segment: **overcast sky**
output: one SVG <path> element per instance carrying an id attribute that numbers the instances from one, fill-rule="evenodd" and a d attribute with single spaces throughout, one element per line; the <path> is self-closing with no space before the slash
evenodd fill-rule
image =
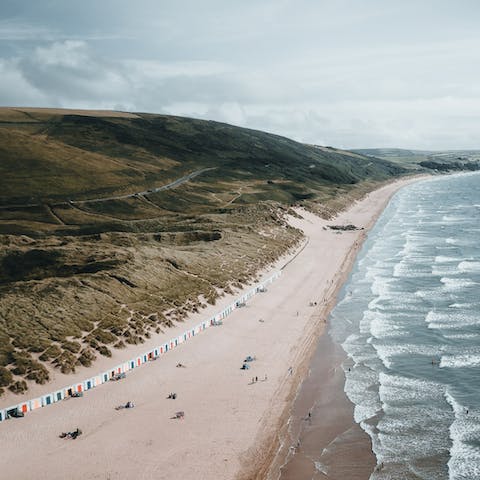
<path id="1" fill-rule="evenodd" d="M 475 0 L 233 0 L 0 0 L 0 105 L 114 109 L 175 114 L 216 120 L 277 133 L 305 142 L 348 148 L 371 147 L 393 147 L 435 149 L 480 148 L 480 2 Z"/>

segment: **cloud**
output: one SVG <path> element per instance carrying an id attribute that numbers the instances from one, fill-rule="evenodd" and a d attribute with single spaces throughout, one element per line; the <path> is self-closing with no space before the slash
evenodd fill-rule
<path id="1" fill-rule="evenodd" d="M 177 2 L 140 1 L 137 14 L 133 16 L 131 3 L 126 1 L 84 2 L 86 9 L 69 2 L 55 2 L 56 9 L 21 0 L 21 8 L 13 1 L 0 24 L 0 38 L 8 39 L 0 45 L 0 100 L 3 104 L 87 108 L 119 108 L 127 110 L 167 113 L 217 120 L 276 133 L 310 143 L 323 143 L 344 147 L 399 146 L 414 148 L 479 148 L 478 139 L 480 85 L 476 80 L 480 72 L 480 41 L 473 15 L 460 7 L 428 0 L 420 4 L 411 0 L 390 5 L 376 0 L 327 2 L 282 0 L 248 1 L 238 4 L 217 0 Z"/>
<path id="2" fill-rule="evenodd" d="M 55 37 L 56 33 L 47 27 L 40 25 L 23 22 L 13 19 L 0 19 L 0 40 L 5 41 L 25 41 L 51 40 Z"/>

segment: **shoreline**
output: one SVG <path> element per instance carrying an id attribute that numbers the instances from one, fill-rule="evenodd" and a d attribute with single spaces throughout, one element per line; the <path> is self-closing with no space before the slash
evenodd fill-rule
<path id="1" fill-rule="evenodd" d="M 303 219 L 290 218 L 291 224 L 303 229 L 308 241 L 291 255 L 295 260 L 286 264 L 281 277 L 271 285 L 267 294 L 254 297 L 246 307 L 233 312 L 223 326 L 197 338 L 187 346 L 174 349 L 159 361 L 149 363 L 123 380 L 92 390 L 83 398 L 60 402 L 56 408 L 35 410 L 23 419 L 8 421 L 0 427 L 0 441 L 5 447 L 0 467 L 9 478 L 28 478 L 28 473 L 36 468 L 38 479 L 63 478 L 74 469 L 87 478 L 135 479 L 140 478 L 263 478 L 275 457 L 281 431 L 301 382 L 305 377 L 327 314 L 352 265 L 362 237 L 380 214 L 393 193 L 402 186 L 419 179 L 410 177 L 379 188 L 331 221 L 326 221 L 302 211 Z M 324 228 L 331 223 L 353 223 L 366 229 L 337 233 Z M 59 432 L 71 430 L 78 425 L 85 433 L 73 443 L 58 438 Z M 134 399 L 137 408 L 127 412 L 116 412 L 114 406 Z M 258 356 L 247 373 L 239 368 L 246 355 Z M 185 420 L 171 421 L 172 411 L 185 410 Z M 199 321 L 196 317 L 177 325 L 182 331 Z M 178 399 L 174 401 L 165 398 L 172 391 L 178 392 Z M 227 297 L 212 308 L 216 309 L 230 301 Z M 174 368 L 179 361 L 188 367 L 183 369 Z M 207 318 L 209 313 L 206 309 L 198 315 Z M 29 452 L 28 466 L 24 460 L 25 451 Z M 138 348 L 144 351 L 149 347 L 144 343 Z M 170 329 L 167 336 L 172 337 L 176 334 Z M 317 309 L 308 305 L 317 301 Z M 285 257 L 276 265 L 285 263 Z"/>
<path id="2" fill-rule="evenodd" d="M 320 331 L 315 343 L 305 357 L 302 369 L 304 373 L 295 390 L 289 410 L 282 415 L 283 426 L 279 426 L 276 451 L 271 456 L 269 462 L 259 467 L 253 478 L 257 480 L 293 480 L 301 478 L 315 479 L 332 478 L 355 480 L 368 479 L 375 468 L 376 459 L 371 447 L 371 439 L 354 420 L 353 415 L 354 406 L 344 392 L 345 376 L 341 366 L 348 357 L 341 347 L 329 335 L 328 326 Z M 327 320 L 337 302 L 339 293 L 348 279 L 359 252 L 371 229 L 383 212 L 395 193 L 406 185 L 430 177 L 426 175 L 419 175 L 390 183 L 372 192 L 394 186 L 394 188 L 383 201 L 382 206 L 372 217 L 346 256 L 337 280 L 334 291 L 330 297 L 323 314 Z M 343 453 L 354 457 L 357 461 L 353 468 L 343 470 L 337 461 L 326 475 L 317 469 L 310 469 L 305 463 L 312 463 L 312 451 L 318 452 L 328 447 L 333 440 L 347 431 L 354 432 L 355 441 L 350 443 Z M 306 454 L 302 436 L 309 433 L 305 427 L 305 412 L 312 412 L 315 406 L 317 416 L 331 416 L 341 424 L 334 426 L 333 431 L 315 436 L 315 442 Z M 322 347 L 329 350 L 330 356 L 321 352 Z M 236 480 L 246 480 L 250 477 L 239 476 Z M 364 469 L 358 463 L 360 454 L 362 460 Z M 295 457 L 299 454 L 303 457 L 302 461 Z M 316 401 L 320 403 L 320 407 L 314 405 Z M 327 422 L 332 430 L 332 422 Z M 320 382 L 315 376 L 322 377 Z"/>

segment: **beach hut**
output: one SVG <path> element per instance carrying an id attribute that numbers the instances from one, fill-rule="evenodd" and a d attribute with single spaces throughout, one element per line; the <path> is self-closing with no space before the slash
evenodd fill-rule
<path id="1" fill-rule="evenodd" d="M 28 400 L 27 402 L 23 402 L 18 405 L 18 410 L 25 414 L 26 413 L 29 411 L 30 411 L 29 404 Z"/>
<path id="2" fill-rule="evenodd" d="M 130 370 L 130 366 L 129 362 L 126 362 L 122 364 L 123 373 L 124 372 L 126 372 Z"/>
<path id="3" fill-rule="evenodd" d="M 74 385 L 74 388 L 76 392 L 80 393 L 84 391 L 83 381 L 82 383 L 78 383 Z"/>
<path id="4" fill-rule="evenodd" d="M 142 359 L 141 357 L 137 357 L 136 360 L 136 365 L 137 367 L 141 365 L 142 363 Z"/>
<path id="5" fill-rule="evenodd" d="M 64 399 L 64 394 L 63 390 L 59 390 L 53 393 L 53 398 L 54 402 L 58 402 Z"/>
<path id="6" fill-rule="evenodd" d="M 134 369 L 135 367 L 135 360 L 131 360 L 129 361 L 130 369 Z"/>
<path id="7" fill-rule="evenodd" d="M 53 402 L 53 394 L 49 394 L 42 396 L 41 399 L 42 406 L 46 406 L 52 404 Z"/>
<path id="8" fill-rule="evenodd" d="M 158 347 L 154 349 L 154 354 L 156 359 L 159 355 L 160 353 L 160 351 L 159 347 Z"/>
<path id="9" fill-rule="evenodd" d="M 84 381 L 83 384 L 84 391 L 92 389 L 95 385 L 94 380 L 95 379 L 91 378 Z"/>
<path id="10" fill-rule="evenodd" d="M 6 418 L 6 409 L 0 409 L 0 422 L 4 421 Z"/>
<path id="11" fill-rule="evenodd" d="M 30 410 L 32 411 L 42 407 L 42 400 L 41 398 L 37 398 L 30 401 Z"/>

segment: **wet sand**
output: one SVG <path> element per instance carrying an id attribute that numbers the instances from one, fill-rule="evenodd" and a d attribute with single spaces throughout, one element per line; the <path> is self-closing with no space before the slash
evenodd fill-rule
<path id="1" fill-rule="evenodd" d="M 346 480 L 367 480 L 377 463 L 371 449 L 370 437 L 353 421 L 353 406 L 344 393 L 345 376 L 342 365 L 346 357 L 341 347 L 333 342 L 328 333 L 321 336 L 312 361 L 308 377 L 304 380 L 293 407 L 289 430 L 280 457 L 287 457 L 284 464 L 280 469 L 280 480 L 325 479 Z"/>

